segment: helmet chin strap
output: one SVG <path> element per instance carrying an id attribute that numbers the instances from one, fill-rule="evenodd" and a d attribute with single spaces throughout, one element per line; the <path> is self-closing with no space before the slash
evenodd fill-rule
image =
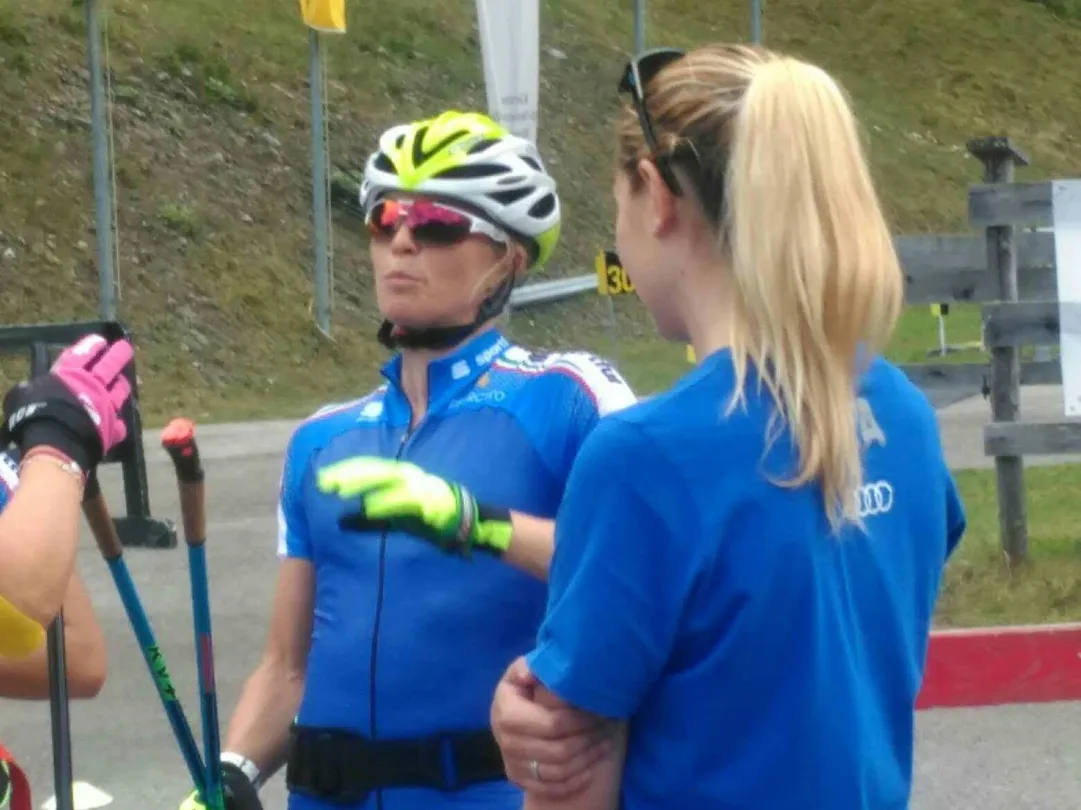
<path id="1" fill-rule="evenodd" d="M 503 311 L 509 299 L 514 286 L 515 274 L 510 274 L 493 293 L 481 303 L 477 315 L 470 324 L 416 328 L 399 327 L 388 320 L 384 320 L 377 333 L 378 342 L 389 350 L 404 349 L 442 350 L 456 347 L 467 339 L 483 325 Z"/>

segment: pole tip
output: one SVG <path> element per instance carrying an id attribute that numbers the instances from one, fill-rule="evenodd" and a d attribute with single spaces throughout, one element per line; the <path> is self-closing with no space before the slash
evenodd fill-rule
<path id="1" fill-rule="evenodd" d="M 161 441 L 163 446 L 168 449 L 179 448 L 192 444 L 195 438 L 195 423 L 188 418 L 177 417 L 170 421 L 163 431 Z"/>

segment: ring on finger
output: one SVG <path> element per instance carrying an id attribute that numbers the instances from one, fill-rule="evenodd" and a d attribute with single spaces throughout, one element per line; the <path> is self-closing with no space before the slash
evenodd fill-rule
<path id="1" fill-rule="evenodd" d="M 537 759 L 533 759 L 528 762 L 533 779 L 538 782 L 542 781 L 539 771 L 539 763 Z"/>

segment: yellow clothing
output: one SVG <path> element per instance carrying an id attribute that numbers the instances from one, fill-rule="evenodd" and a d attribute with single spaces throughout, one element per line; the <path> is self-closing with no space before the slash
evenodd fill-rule
<path id="1" fill-rule="evenodd" d="M 29 655 L 41 647 L 45 640 L 46 634 L 44 629 L 39 623 L 20 612 L 0 595 L 0 657 L 9 658 L 21 658 Z"/>

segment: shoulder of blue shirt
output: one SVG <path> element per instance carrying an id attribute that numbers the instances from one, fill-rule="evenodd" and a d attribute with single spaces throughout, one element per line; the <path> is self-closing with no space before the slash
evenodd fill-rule
<path id="1" fill-rule="evenodd" d="M 668 389 L 639 402 L 635 406 L 620 411 L 620 418 L 628 421 L 648 422 L 658 410 L 676 407 L 687 401 L 709 395 L 729 396 L 735 391 L 735 374 L 730 352 L 722 350 L 712 354 L 682 376 Z M 860 382 L 861 391 L 877 384 L 887 383 L 894 394 L 911 399 L 914 410 L 921 418 L 935 420 L 935 409 L 926 395 L 899 367 L 880 355 L 870 357 Z M 753 367 L 748 373 L 744 390 L 749 392 L 755 387 L 755 378 Z M 727 401 L 720 399 L 719 404 L 723 408 Z"/>
<path id="2" fill-rule="evenodd" d="M 742 433 L 756 446 L 761 442 L 759 419 L 731 418 L 742 412 L 739 408 L 728 418 L 723 417 L 735 388 L 735 375 L 729 352 L 721 351 L 710 356 L 688 371 L 667 389 L 614 412 L 605 421 L 604 429 L 591 438 L 592 444 L 623 445 L 629 442 L 638 446 L 638 453 L 647 452 L 663 458 L 667 442 L 691 420 L 686 418 L 698 408 L 708 408 L 716 413 L 715 430 L 727 432 L 734 443 Z M 899 404 L 912 428 L 937 435 L 938 427 L 936 411 L 924 392 L 897 366 L 879 355 L 871 358 L 860 384 L 861 395 L 888 391 L 889 398 Z M 755 396 L 752 392 L 755 385 L 752 370 L 745 387 L 750 402 L 768 400 L 768 392 Z"/>
<path id="3" fill-rule="evenodd" d="M 586 351 L 565 351 L 535 352 L 513 345 L 492 362 L 486 373 L 498 379 L 499 374 L 524 375 L 531 377 L 527 389 L 531 398 L 547 401 L 576 396 L 588 404 L 595 417 L 599 418 L 634 405 L 638 400 L 628 383 L 610 362 L 604 358 Z M 353 428 L 361 421 L 378 419 L 383 410 L 383 399 L 389 384 L 383 383 L 362 397 L 324 405 L 302 420 L 292 432 L 286 453 L 287 460 L 304 458 L 337 435 Z"/>

